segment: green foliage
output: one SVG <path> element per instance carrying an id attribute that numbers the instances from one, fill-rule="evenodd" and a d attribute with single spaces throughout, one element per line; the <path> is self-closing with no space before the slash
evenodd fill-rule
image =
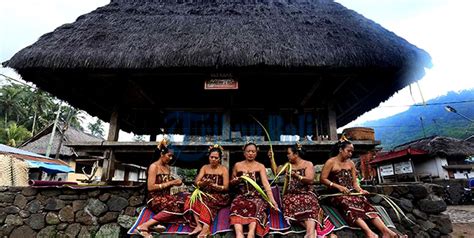
<path id="1" fill-rule="evenodd" d="M 95 122 L 94 123 L 90 123 L 88 124 L 88 128 L 90 131 L 92 135 L 103 138 L 104 136 L 103 122 L 99 119 L 97 118 Z"/>
<path id="2" fill-rule="evenodd" d="M 0 126 L 2 133 L 0 143 L 11 144 L 14 142 L 8 137 L 12 137 L 17 147 L 26 138 L 22 138 L 26 135 L 30 136 L 38 132 L 47 126 L 54 122 L 56 113 L 59 107 L 59 101 L 48 93 L 39 89 L 32 88 L 26 85 L 13 83 L 2 85 L 0 89 Z M 81 120 L 83 120 L 82 111 L 66 105 L 62 107 L 60 117 L 63 121 L 67 121 L 73 127 L 83 130 L 81 126 Z M 7 130 L 11 134 L 7 137 Z"/>
<path id="3" fill-rule="evenodd" d="M 0 128 L 0 142 L 9 146 L 15 147 L 31 136 L 31 132 L 29 132 L 26 128 L 22 126 L 18 126 L 15 122 L 8 123 L 8 127 L 2 128 Z"/>

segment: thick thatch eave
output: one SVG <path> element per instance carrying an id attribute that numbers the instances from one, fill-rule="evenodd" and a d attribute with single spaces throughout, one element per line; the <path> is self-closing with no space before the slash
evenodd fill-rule
<path id="1" fill-rule="evenodd" d="M 210 112 L 238 108 L 263 108 L 276 105 L 280 108 L 326 108 L 330 103 L 335 110 L 339 127 L 345 125 L 367 111 L 377 106 L 399 90 L 423 76 L 425 67 L 431 67 L 430 55 L 365 17 L 330 0 L 137 0 L 113 0 L 110 4 L 79 17 L 74 23 L 63 25 L 52 32 L 44 35 L 34 44 L 20 51 L 4 64 L 17 70 L 25 80 L 30 81 L 61 99 L 105 121 L 109 121 L 112 112 L 119 108 L 121 116 L 121 129 L 139 134 L 156 134 L 161 126 L 158 122 L 175 109 L 184 110 L 203 108 Z M 211 92 L 203 90 L 203 83 L 212 73 L 229 73 L 239 80 L 239 89 L 232 92 Z"/>
<path id="2" fill-rule="evenodd" d="M 37 42 L 17 53 L 6 65 L 15 69 L 34 68 L 45 68 L 132 69 L 152 69 L 164 67 L 239 67 L 263 65 L 286 67 L 355 68 L 399 68 L 409 65 L 428 66 L 431 60 L 427 53 L 370 20 L 357 13 L 329 0 L 279 1 L 246 0 L 188 1 L 124 0 L 113 0 L 110 4 L 79 17 L 74 23 L 61 26 L 51 33 L 43 35 Z"/>
<path id="3" fill-rule="evenodd" d="M 453 138 L 449 137 L 437 136 L 431 136 L 414 141 L 403 144 L 398 146 L 394 148 L 395 151 L 402 150 L 408 148 L 412 148 L 424 150 L 429 152 L 432 156 L 453 157 L 458 157 L 465 158 L 474 155 L 474 143 Z"/>

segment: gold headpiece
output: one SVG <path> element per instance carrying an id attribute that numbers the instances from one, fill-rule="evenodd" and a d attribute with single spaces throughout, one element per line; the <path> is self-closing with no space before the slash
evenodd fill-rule
<path id="1" fill-rule="evenodd" d="M 339 140 L 339 142 L 342 142 L 349 141 L 345 135 L 343 133 L 341 137 Z"/>
<path id="2" fill-rule="evenodd" d="M 218 148 L 222 153 L 223 151 L 224 150 L 222 146 L 218 144 L 216 144 L 209 146 L 208 152 L 209 151 L 210 151 L 215 148 Z"/>
<path id="3" fill-rule="evenodd" d="M 296 142 L 296 149 L 299 151 L 303 150 L 302 149 L 302 144 L 298 142 Z"/>
<path id="4" fill-rule="evenodd" d="M 168 147 L 169 143 L 168 139 L 164 138 L 159 142 L 157 143 L 157 147 L 159 150 L 163 150 L 163 149 Z"/>

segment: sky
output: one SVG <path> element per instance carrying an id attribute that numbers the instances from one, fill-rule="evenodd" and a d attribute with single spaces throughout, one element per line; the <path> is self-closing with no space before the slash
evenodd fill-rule
<path id="1" fill-rule="evenodd" d="M 427 100 L 444 95 L 449 91 L 457 91 L 474 88 L 474 81 L 471 71 L 474 53 L 474 31 L 472 25 L 474 21 L 474 14 L 470 14 L 474 6 L 474 1 L 470 0 L 336 0 L 336 1 L 374 21 L 420 48 L 424 49 L 431 55 L 433 66 L 419 82 L 419 89 L 416 84 L 412 85 L 412 96 L 407 88 L 401 90 L 381 105 L 342 128 L 356 126 L 364 122 L 390 116 L 408 109 L 407 105 L 422 102 L 422 98 Z M 40 36 L 53 30 L 63 24 L 74 22 L 77 17 L 109 3 L 109 0 L 2 0 L 0 7 L 0 62 L 6 61 L 23 48 L 35 42 Z M 0 68 L 1 73 L 13 78 L 21 78 L 11 69 Z M 121 132 L 119 136 L 120 141 L 131 140 L 132 135 Z M 95 119 L 88 117 L 85 124 Z M 0 76 L 0 83 L 4 80 Z"/>

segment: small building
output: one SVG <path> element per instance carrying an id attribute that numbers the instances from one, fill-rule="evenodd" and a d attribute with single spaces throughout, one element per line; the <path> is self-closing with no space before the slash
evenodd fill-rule
<path id="1" fill-rule="evenodd" d="M 65 174 L 74 171 L 68 164 L 61 160 L 49 158 L 39 154 L 1 144 L 0 145 L 0 186 L 26 186 L 29 179 L 36 180 L 43 178 L 49 179 L 54 178 L 54 175 L 59 174 Z"/>
<path id="2" fill-rule="evenodd" d="M 91 135 L 71 126 L 65 126 L 65 122 L 59 122 L 56 127 L 50 154 L 50 156 L 65 162 L 69 166 L 74 169 L 74 173 L 64 174 L 63 177 L 64 181 L 73 182 L 78 182 L 85 181 L 87 177 L 85 174 L 90 175 L 95 163 L 97 162 L 97 170 L 95 174 L 95 180 L 100 180 L 102 173 L 102 167 L 103 155 L 85 155 L 81 152 L 67 146 L 69 144 L 88 142 L 95 142 L 100 143 L 104 141 L 102 138 Z M 42 155 L 46 154 L 47 149 L 51 136 L 53 130 L 54 124 L 51 124 L 35 135 L 24 142 L 20 147 L 23 149 L 37 153 Z M 138 182 L 140 173 L 144 176 L 143 174 L 146 168 L 133 165 L 122 164 L 118 164 L 114 176 L 113 180 L 120 181 L 129 180 Z"/>
<path id="3" fill-rule="evenodd" d="M 426 179 L 453 179 L 466 178 L 466 173 L 472 177 L 472 166 L 467 164 L 465 160 L 474 154 L 474 144 L 469 142 L 448 137 L 436 136 L 432 136 L 409 142 L 398 146 L 391 151 L 378 153 L 375 159 L 370 162 L 372 165 L 376 165 L 379 179 L 379 182 L 397 181 L 404 180 L 412 180 L 416 181 Z"/>

